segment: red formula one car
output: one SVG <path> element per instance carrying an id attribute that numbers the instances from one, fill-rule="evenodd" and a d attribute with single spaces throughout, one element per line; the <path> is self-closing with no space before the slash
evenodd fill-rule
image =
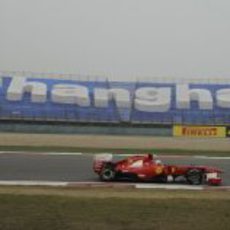
<path id="1" fill-rule="evenodd" d="M 157 182 L 178 182 L 183 181 L 183 182 L 195 185 L 205 184 L 214 185 L 220 185 L 222 182 L 221 173 L 223 172 L 217 168 L 206 166 L 182 165 L 165 165 L 159 160 L 154 157 L 150 154 L 142 155 L 131 156 L 122 160 L 115 162 L 114 163 L 112 154 L 100 154 L 95 157 L 93 166 L 94 172 L 99 175 L 100 180 L 108 182 L 109 181 L 127 180 L 134 181 Z"/>

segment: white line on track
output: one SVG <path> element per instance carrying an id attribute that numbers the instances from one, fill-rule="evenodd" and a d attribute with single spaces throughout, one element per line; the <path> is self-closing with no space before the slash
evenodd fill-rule
<path id="1" fill-rule="evenodd" d="M 202 190 L 205 188 L 202 186 L 184 185 L 173 185 L 157 184 L 137 184 L 134 186 L 138 189 L 158 189 L 175 190 Z"/>
<path id="2" fill-rule="evenodd" d="M 211 156 L 193 156 L 193 158 L 198 159 L 203 159 L 218 160 L 230 160 L 230 157 L 225 157 Z"/>
<path id="3" fill-rule="evenodd" d="M 61 155 L 66 156 L 64 155 L 69 156 L 79 156 L 83 154 L 84 153 L 78 152 L 36 152 L 20 151 L 0 151 L 0 154 L 29 154 L 34 155 L 32 154 L 37 155 Z"/>
<path id="4" fill-rule="evenodd" d="M 41 186 L 62 187 L 68 186 L 68 182 L 61 182 L 45 181 L 0 181 L 0 185 L 9 186 Z"/>
<path id="5" fill-rule="evenodd" d="M 158 158 L 187 158 L 202 159 L 219 160 L 230 160 L 230 157 L 214 156 L 207 156 L 191 155 L 162 155 L 160 154 L 158 155 L 159 154 L 155 155 L 157 159 Z M 122 157 L 127 157 L 137 155 L 146 155 L 144 154 L 114 154 L 112 155 Z"/>
<path id="6" fill-rule="evenodd" d="M 155 184 L 148 184 L 122 183 L 116 183 L 94 182 L 74 182 L 52 181 L 10 181 L 6 180 L 4 181 L 0 181 L 0 186 L 36 186 L 57 187 L 87 187 L 92 188 L 96 187 L 113 188 L 125 188 L 125 187 L 129 188 L 131 187 L 137 189 L 156 189 L 177 190 L 199 190 L 197 191 L 204 190 L 221 190 L 230 191 L 230 186 L 221 186 L 217 187 L 205 186 L 183 185 L 179 185 Z"/>
<path id="7" fill-rule="evenodd" d="M 0 151 L 0 155 L 5 154 L 20 154 L 43 155 L 69 156 L 73 156 L 90 155 L 94 156 L 97 154 L 95 153 L 91 153 L 73 152 L 36 152 L 30 151 L 32 152 L 26 151 Z M 164 155 L 158 154 L 160 155 L 156 155 L 156 158 L 191 158 L 198 159 L 215 160 L 230 160 L 230 157 L 214 156 L 208 156 L 190 155 Z M 136 155 L 146 155 L 144 154 L 121 154 L 103 153 L 96 153 L 99 154 L 111 154 L 115 156 L 122 157 L 128 157 Z"/>
<path id="8" fill-rule="evenodd" d="M 75 156 L 79 156 L 83 154 L 84 153 L 76 152 L 44 152 L 46 153 L 42 153 L 40 154 L 47 155 L 60 155 Z"/>

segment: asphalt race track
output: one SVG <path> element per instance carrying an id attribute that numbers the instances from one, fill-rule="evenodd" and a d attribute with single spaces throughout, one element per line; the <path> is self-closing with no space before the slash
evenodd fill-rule
<path id="1" fill-rule="evenodd" d="M 94 182 L 98 181 L 98 177 L 92 170 L 93 154 L 72 155 L 64 154 L 59 155 L 54 154 L 50 155 L 45 153 L 44 154 L 34 153 L 0 153 L 0 181 L 15 181 L 19 180 L 32 181 L 56 181 L 79 182 Z M 215 166 L 224 170 L 223 178 L 225 183 L 222 185 L 229 186 L 230 184 L 230 158 L 205 158 L 183 157 L 164 156 L 162 159 L 164 163 L 175 164 L 185 164 L 204 165 Z"/>

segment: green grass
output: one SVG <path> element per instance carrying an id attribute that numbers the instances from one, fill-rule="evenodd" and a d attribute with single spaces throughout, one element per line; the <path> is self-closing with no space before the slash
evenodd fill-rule
<path id="1" fill-rule="evenodd" d="M 228 192 L 211 192 L 189 192 L 173 191 L 169 192 L 163 191 L 138 191 L 134 190 L 88 189 L 71 189 L 17 188 L 0 188 L 0 229 L 7 230 L 42 230 L 46 229 L 51 230 L 73 230 L 77 229 L 122 230 L 155 230 L 175 230 L 189 230 L 212 229 L 225 230 L 229 228 L 230 220 L 230 198 Z"/>
<path id="2" fill-rule="evenodd" d="M 230 156 L 230 150 L 228 151 L 205 150 L 197 150 L 175 149 L 171 149 L 165 148 L 167 149 L 160 148 L 146 149 L 122 148 L 118 149 L 114 148 L 87 148 L 71 147 L 67 147 L 45 146 L 0 146 L 0 151 L 22 151 L 43 152 L 74 152 L 93 153 L 108 152 L 121 154 L 122 153 L 126 154 L 129 153 L 154 153 L 158 154 L 187 155 L 207 155 L 212 156 L 216 155 L 221 156 Z"/>

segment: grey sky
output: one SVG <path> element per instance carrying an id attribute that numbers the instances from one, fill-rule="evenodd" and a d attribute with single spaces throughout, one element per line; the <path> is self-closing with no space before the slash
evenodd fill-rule
<path id="1" fill-rule="evenodd" d="M 0 0 L 0 70 L 25 70 L 37 72 L 52 72 L 101 75 L 109 76 L 114 79 L 161 76 L 194 77 L 230 77 L 230 0 L 118 0 Z"/>

